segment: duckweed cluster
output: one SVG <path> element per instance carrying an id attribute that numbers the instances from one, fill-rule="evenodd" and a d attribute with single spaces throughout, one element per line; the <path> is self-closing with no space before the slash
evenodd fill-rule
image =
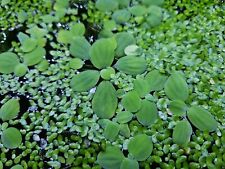
<path id="1" fill-rule="evenodd" d="M 2 0 L 0 4 L 0 115 L 0 146 L 1 150 L 0 159 L 0 168 L 23 169 L 45 169 L 49 168 L 78 169 L 139 169 L 161 168 L 165 169 L 180 168 L 225 168 L 225 105 L 224 96 L 225 85 L 224 78 L 225 38 L 224 34 L 225 26 L 225 2 L 220 0 L 209 1 L 163 0 L 99 0 L 93 1 L 65 0 L 20 1 L 16 3 L 6 0 Z"/>

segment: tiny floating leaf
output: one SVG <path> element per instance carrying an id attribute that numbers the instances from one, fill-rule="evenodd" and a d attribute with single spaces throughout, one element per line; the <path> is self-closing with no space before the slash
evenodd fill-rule
<path id="1" fill-rule="evenodd" d="M 145 126 L 149 126 L 151 125 L 157 120 L 158 116 L 158 112 L 156 104 L 152 102 L 145 100 L 143 100 L 141 104 L 141 108 L 140 109 L 136 114 L 137 119 L 141 124 Z"/>
<path id="2" fill-rule="evenodd" d="M 188 86 L 184 78 L 180 72 L 175 72 L 171 74 L 171 75 L 168 79 L 165 84 L 165 92 L 168 97 L 172 100 L 180 100 L 185 101 L 188 97 L 189 93 L 188 88 Z"/>
<path id="3" fill-rule="evenodd" d="M 122 161 L 122 163 L 120 167 L 120 169 L 139 169 L 139 165 L 137 161 L 132 159 L 126 158 Z"/>
<path id="4" fill-rule="evenodd" d="M 11 99 L 4 104 L 2 106 L 0 110 L 0 117 L 3 121 L 7 121 L 15 118 L 18 114 L 20 110 L 20 105 L 18 99 L 15 99 L 13 98 Z"/>
<path id="5" fill-rule="evenodd" d="M 5 129 L 2 133 L 1 138 L 2 144 L 3 142 L 4 147 L 11 149 L 17 148 L 22 142 L 22 138 L 21 134 L 19 130 L 13 127 L 12 127 Z"/>
<path id="6" fill-rule="evenodd" d="M 150 155 L 152 152 L 153 148 L 153 144 L 150 138 L 145 134 L 140 134 L 135 136 L 130 140 L 130 142 L 128 144 L 128 151 L 135 159 L 139 161 L 143 161 L 147 159 Z"/>
<path id="7" fill-rule="evenodd" d="M 111 121 L 107 123 L 105 128 L 104 131 L 103 136 L 104 134 L 105 138 L 112 142 L 116 139 L 119 133 L 120 127 L 118 123 L 112 122 Z"/>
<path id="8" fill-rule="evenodd" d="M 169 109 L 173 114 L 173 115 L 177 116 L 181 116 L 185 115 L 186 112 L 188 108 L 187 106 L 183 101 L 179 100 L 175 100 L 171 101 L 169 105 Z"/>
<path id="9" fill-rule="evenodd" d="M 24 61 L 27 66 L 32 66 L 36 64 L 37 64 L 42 61 L 46 53 L 45 49 L 43 47 L 39 47 L 39 46 L 31 52 L 29 53 L 24 54 L 23 59 L 24 57 Z"/>
<path id="10" fill-rule="evenodd" d="M 135 91 L 129 91 L 131 92 L 126 93 L 123 97 L 121 102 L 123 106 L 126 110 L 131 112 L 135 112 L 139 110 L 141 106 L 141 100 L 137 92 Z"/>
<path id="11" fill-rule="evenodd" d="M 119 169 L 124 158 L 125 158 L 123 154 L 119 148 L 114 146 L 109 146 L 111 147 L 107 147 L 105 152 L 100 152 L 97 157 L 97 163 L 102 167 L 108 169 Z"/>
<path id="12" fill-rule="evenodd" d="M 0 56 L 0 73 L 8 74 L 13 72 L 17 64 L 19 64 L 19 60 L 17 55 L 15 53 L 9 52 L 3 52 L 5 53 L 1 53 Z"/>
<path id="13" fill-rule="evenodd" d="M 147 65 L 145 59 L 141 57 L 131 56 L 126 56 L 121 58 L 120 58 L 115 65 L 115 68 L 122 72 L 123 72 L 127 74 L 134 75 L 136 75 L 144 73 L 147 67 Z"/>
<path id="14" fill-rule="evenodd" d="M 99 118 L 103 118 L 108 119 L 113 117 L 115 113 L 117 106 L 118 100 L 116 95 L 116 91 L 114 87 L 111 83 L 107 81 L 102 81 L 97 88 L 96 92 L 92 101 L 92 106 L 93 110 Z"/>
<path id="15" fill-rule="evenodd" d="M 175 127 L 173 131 L 173 141 L 177 144 L 182 145 L 186 145 L 190 140 L 190 139 L 192 132 L 192 128 L 190 124 L 187 120 L 183 120 L 183 121 L 178 122 Z"/>
<path id="16" fill-rule="evenodd" d="M 218 125 L 217 121 L 214 118 L 211 113 L 204 109 L 204 108 L 197 106 L 193 106 L 188 110 L 187 114 L 188 118 L 194 126 L 203 131 L 206 131 L 211 132 L 216 130 Z"/>
<path id="17" fill-rule="evenodd" d="M 92 64 L 97 68 L 100 69 L 108 67 L 111 65 L 114 59 L 115 50 L 117 45 L 115 39 L 113 38 L 106 38 L 108 39 L 103 38 L 98 40 L 91 46 L 90 51 L 90 55 Z"/>
<path id="18" fill-rule="evenodd" d="M 159 91 L 163 89 L 166 81 L 167 79 L 167 77 L 163 75 L 157 70 L 154 70 L 152 71 L 147 74 L 146 73 L 145 79 L 147 82 L 149 86 L 149 90 L 152 91 Z"/>
<path id="19" fill-rule="evenodd" d="M 89 90 L 94 87 L 97 83 L 100 77 L 100 75 L 98 71 L 94 70 L 87 70 L 85 71 L 84 71 L 78 74 L 74 75 L 72 79 L 71 80 L 70 85 L 73 90 L 79 92 L 84 92 Z"/>

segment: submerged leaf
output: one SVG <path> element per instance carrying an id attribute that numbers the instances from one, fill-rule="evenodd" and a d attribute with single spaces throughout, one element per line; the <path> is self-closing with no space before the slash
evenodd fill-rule
<path id="1" fill-rule="evenodd" d="M 71 43 L 70 48 L 71 49 L 69 49 L 72 56 L 76 57 L 81 59 L 88 60 L 90 59 L 89 52 L 91 46 L 87 40 L 86 41 L 85 37 L 77 37 L 73 38 L 73 39 Z"/>
<path id="2" fill-rule="evenodd" d="M 153 149 L 153 145 L 151 139 L 145 134 L 140 134 L 135 136 L 130 140 L 130 142 L 128 144 L 128 151 L 135 159 L 139 161 L 143 161 L 147 159 L 150 155 L 151 154 Z"/>
<path id="3" fill-rule="evenodd" d="M 131 112 L 135 112 L 139 110 L 141 106 L 141 100 L 137 92 L 135 91 L 129 91 L 131 92 L 126 93 L 123 97 L 121 102 L 123 106 L 126 110 Z"/>
<path id="4" fill-rule="evenodd" d="M 32 51 L 32 52 L 24 54 L 23 59 L 24 57 L 24 61 L 27 66 L 32 66 L 39 63 L 40 62 L 41 62 L 46 54 L 46 52 L 44 48 L 42 47 L 37 47 L 37 48 Z"/>
<path id="5" fill-rule="evenodd" d="M 193 106 L 188 110 L 187 114 L 188 118 L 194 126 L 203 131 L 206 131 L 211 132 L 216 130 L 218 125 L 217 121 L 214 118 L 211 113 L 204 109 L 204 108 L 197 106 Z"/>
<path id="6" fill-rule="evenodd" d="M 187 120 L 183 120 L 183 121 L 178 122 L 175 127 L 173 131 L 173 141 L 177 144 L 182 145 L 186 145 L 190 140 L 190 139 L 192 132 L 192 128 L 190 124 Z"/>
<path id="7" fill-rule="evenodd" d="M 137 119 L 141 124 L 145 126 L 149 126 L 151 125 L 157 120 L 158 116 L 158 112 L 156 104 L 152 102 L 145 100 L 143 100 L 141 104 L 141 108 L 140 109 L 136 114 Z"/>
<path id="8" fill-rule="evenodd" d="M 4 104 L 2 106 L 0 110 L 0 118 L 4 121 L 10 120 L 15 118 L 18 114 L 20 110 L 20 105 L 18 99 L 15 99 L 13 98 L 11 99 Z"/>
<path id="9" fill-rule="evenodd" d="M 13 127 L 12 127 L 5 129 L 2 133 L 1 138 L 2 144 L 3 142 L 4 147 L 11 149 L 17 148 L 22 142 L 22 138 L 21 134 L 19 130 Z"/>
<path id="10" fill-rule="evenodd" d="M 109 146 L 111 147 L 107 147 L 105 152 L 100 152 L 97 157 L 97 163 L 102 167 L 108 169 L 119 169 L 122 162 L 124 158 L 125 158 L 123 154 L 119 148 L 114 146 Z"/>
<path id="11" fill-rule="evenodd" d="M 116 46 L 117 45 L 115 40 L 116 39 L 112 38 L 103 39 L 105 38 L 97 40 L 91 47 L 90 50 L 90 55 L 92 64 L 97 68 L 100 69 L 108 67 L 111 65 L 114 59 L 114 57 Z"/>
<path id="12" fill-rule="evenodd" d="M 117 106 L 118 100 L 116 95 L 116 91 L 114 87 L 111 83 L 107 81 L 102 81 L 97 88 L 96 92 L 92 101 L 92 106 L 93 110 L 99 118 L 103 118 L 108 119 L 113 117 L 115 113 Z"/>
<path id="13" fill-rule="evenodd" d="M 94 87 L 97 83 L 100 77 L 100 75 L 98 71 L 94 70 L 87 70 L 73 76 L 73 78 L 71 80 L 70 85 L 73 90 L 79 92 L 84 92 L 89 90 Z"/>
<path id="14" fill-rule="evenodd" d="M 122 111 L 124 112 L 119 112 L 116 117 L 117 121 L 117 122 L 122 123 L 126 123 L 130 121 L 131 119 L 132 121 L 133 115 L 133 114 L 127 111 Z"/>
<path id="15" fill-rule="evenodd" d="M 3 52 L 5 53 L 1 53 L 0 56 L 0 73 L 8 74 L 13 72 L 17 64 L 19 64 L 19 60 L 17 55 L 15 53 L 9 52 Z"/>
<path id="16" fill-rule="evenodd" d="M 125 32 L 119 32 L 121 33 L 117 33 L 115 36 L 117 44 L 116 52 L 116 56 L 119 57 L 123 56 L 125 54 L 124 51 L 127 46 L 132 45 L 136 43 L 135 40 L 135 39 L 131 33 Z"/>
<path id="17" fill-rule="evenodd" d="M 122 161 L 122 163 L 120 167 L 120 169 L 139 169 L 139 165 L 137 161 L 132 159 L 126 158 Z"/>
<path id="18" fill-rule="evenodd" d="M 105 138 L 112 142 L 116 139 L 119 133 L 120 128 L 118 123 L 112 122 L 111 121 L 107 123 L 105 128 L 104 131 L 103 136 L 104 134 Z"/>
<path id="19" fill-rule="evenodd" d="M 188 108 L 187 106 L 183 101 L 179 100 L 173 100 L 175 101 L 171 101 L 169 105 L 169 110 L 174 114 L 172 115 L 179 116 L 185 115 L 185 114 Z"/>
<path id="20" fill-rule="evenodd" d="M 174 72 L 168 79 L 165 84 L 165 92 L 168 97 L 172 100 L 180 100 L 185 101 L 188 97 L 189 93 L 188 88 L 188 86 L 184 78 L 180 72 Z"/>
<path id="21" fill-rule="evenodd" d="M 119 23 L 123 23 L 128 22 L 131 16 L 130 12 L 126 9 L 120 9 L 122 10 L 118 10 L 113 13 L 112 18 L 114 20 L 116 21 L 114 22 L 121 24 Z"/>
<path id="22" fill-rule="evenodd" d="M 144 73 L 147 67 L 147 65 L 145 59 L 141 57 L 131 56 L 126 56 L 121 58 L 116 62 L 115 67 L 115 68 L 122 72 L 127 73 L 125 74 L 136 75 Z"/>
<path id="23" fill-rule="evenodd" d="M 157 70 L 154 70 L 152 71 L 147 74 L 146 73 L 145 79 L 147 82 L 149 86 L 149 90 L 152 91 L 158 91 L 163 89 L 166 81 L 167 79 L 167 77 L 163 75 Z"/>

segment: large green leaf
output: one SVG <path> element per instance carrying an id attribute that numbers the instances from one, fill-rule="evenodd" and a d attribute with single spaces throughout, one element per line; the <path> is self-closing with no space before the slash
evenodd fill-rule
<path id="1" fill-rule="evenodd" d="M 117 45 L 115 39 L 113 38 L 106 38 L 108 39 L 103 38 L 98 40 L 91 46 L 90 51 L 90 55 L 92 64 L 97 68 L 100 69 L 108 67 L 111 65 L 114 59 L 114 57 L 116 46 Z"/>
<path id="2" fill-rule="evenodd" d="M 12 127 L 5 129 L 2 133 L 1 138 L 2 144 L 3 142 L 4 147 L 11 149 L 17 148 L 22 142 L 22 138 L 21 134 L 19 130 L 13 127 Z"/>
<path id="3" fill-rule="evenodd" d="M 73 36 L 83 36 L 85 33 L 85 27 L 83 23 L 75 23 L 75 24 L 71 26 L 70 32 L 71 32 Z"/>
<path id="4" fill-rule="evenodd" d="M 131 137 L 130 136 L 130 129 L 128 125 L 129 124 L 120 124 L 120 133 L 119 131 L 120 135 L 121 135 L 127 138 Z"/>
<path id="5" fill-rule="evenodd" d="M 36 64 L 37 64 L 42 61 L 46 53 L 45 49 L 42 47 L 39 46 L 31 52 L 29 53 L 24 54 L 23 58 L 26 65 L 28 66 L 32 66 Z"/>
<path id="6" fill-rule="evenodd" d="M 218 125 L 217 121 L 214 118 L 211 114 L 210 112 L 209 112 L 205 109 L 201 107 L 197 106 L 193 106 L 188 110 L 187 114 L 188 118 L 194 126 L 203 131 L 207 131 L 211 132 L 216 130 Z"/>
<path id="7" fill-rule="evenodd" d="M 122 123 L 126 123 L 132 120 L 133 116 L 133 114 L 127 111 L 122 111 L 124 112 L 119 112 L 116 117 L 117 122 Z"/>
<path id="8" fill-rule="evenodd" d="M 113 117 L 115 113 L 117 106 L 118 100 L 116 95 L 116 91 L 112 84 L 111 83 L 107 81 L 102 81 L 97 88 L 96 92 L 92 101 L 92 106 L 93 110 L 97 115 L 99 118 L 103 118 L 108 119 Z"/>
<path id="9" fill-rule="evenodd" d="M 123 106 L 126 110 L 131 112 L 135 112 L 139 110 L 141 106 L 141 100 L 137 92 L 135 91 L 129 91 L 131 92 L 126 93 L 123 97 L 121 102 Z"/>
<path id="10" fill-rule="evenodd" d="M 186 145 L 190 140 L 190 139 L 192 132 L 192 128 L 190 124 L 187 120 L 183 120 L 183 121 L 178 122 L 173 130 L 173 136 L 172 134 L 173 140 L 176 144 L 182 145 Z"/>
<path id="11" fill-rule="evenodd" d="M 11 169 L 23 169 L 23 167 L 22 166 L 18 164 L 18 165 L 13 166 Z"/>
<path id="12" fill-rule="evenodd" d="M 100 166 L 106 169 L 119 169 L 122 162 L 125 157 L 124 156 L 120 149 L 118 147 L 110 146 L 111 147 L 107 147 L 105 152 L 100 152 L 97 157 L 97 163 L 101 165 Z"/>
<path id="13" fill-rule="evenodd" d="M 63 43 L 67 44 L 71 42 L 73 38 L 73 36 L 71 32 L 72 31 L 66 30 L 60 30 L 58 33 L 57 37 L 57 41 L 60 43 Z"/>
<path id="14" fill-rule="evenodd" d="M 164 1 L 165 0 L 141 0 L 141 2 L 145 5 L 149 6 L 154 5 L 160 6 L 163 5 Z"/>
<path id="15" fill-rule="evenodd" d="M 185 115 L 185 114 L 188 108 L 187 106 L 183 101 L 179 100 L 174 100 L 172 101 L 171 101 L 169 105 L 169 110 L 174 114 L 172 115 L 179 116 Z"/>
<path id="16" fill-rule="evenodd" d="M 128 144 L 128 151 L 135 159 L 139 161 L 143 161 L 147 159 L 150 155 L 152 153 L 153 145 L 151 139 L 145 134 L 141 134 L 134 136 L 130 141 Z"/>
<path id="17" fill-rule="evenodd" d="M 97 83 L 100 77 L 100 75 L 98 71 L 94 70 L 87 70 L 85 71 L 84 71 L 78 74 L 74 75 L 72 79 L 71 80 L 70 85 L 73 90 L 78 92 L 82 92 L 87 91 L 94 87 Z"/>
<path id="18" fill-rule="evenodd" d="M 89 52 L 89 50 L 91 46 L 87 40 L 86 41 L 85 37 L 77 37 L 73 38 L 73 39 L 70 46 L 70 52 L 72 56 L 82 59 L 86 60 L 90 59 Z"/>
<path id="19" fill-rule="evenodd" d="M 22 44 L 21 48 L 23 52 L 30 52 L 36 48 L 37 44 L 37 40 L 33 38 L 29 38 L 25 39 L 22 43 Z"/>
<path id="20" fill-rule="evenodd" d="M 131 16 L 130 12 L 126 9 L 120 9 L 122 10 L 118 10 L 113 13 L 112 18 L 115 22 L 121 24 L 119 23 L 123 23 L 128 22 Z"/>
<path id="21" fill-rule="evenodd" d="M 104 134 L 105 138 L 112 142 L 113 141 L 117 138 L 118 134 L 119 134 L 120 128 L 119 124 L 115 122 L 111 122 L 111 121 L 107 123 L 105 129 L 104 127 L 104 131 L 103 136 Z"/>
<path id="22" fill-rule="evenodd" d="M 165 84 L 165 92 L 168 97 L 172 100 L 180 100 L 185 101 L 188 97 L 189 93 L 188 88 L 188 86 L 184 78 L 180 72 L 175 72 L 171 74 L 171 75 L 168 79 Z"/>
<path id="23" fill-rule="evenodd" d="M 121 58 L 120 58 L 115 65 L 115 68 L 118 70 L 127 74 L 134 75 L 142 74 L 146 70 L 147 66 L 145 59 L 141 57 L 131 56 L 126 56 Z"/>
<path id="24" fill-rule="evenodd" d="M 120 167 L 120 169 L 139 169 L 139 165 L 137 161 L 132 159 L 126 158 L 122 161 L 122 163 Z"/>
<path id="25" fill-rule="evenodd" d="M 128 7 L 130 3 L 130 0 L 114 0 L 118 2 L 120 8 Z"/>
<path id="26" fill-rule="evenodd" d="M 115 36 L 117 43 L 116 53 L 116 57 L 120 57 L 124 55 L 124 49 L 128 46 L 136 43 L 135 39 L 132 34 L 131 34 L 127 32 L 119 32 L 121 33 L 117 33 Z"/>
<path id="27" fill-rule="evenodd" d="M 146 73 L 145 79 L 147 82 L 149 86 L 149 90 L 152 91 L 158 91 L 163 89 L 166 81 L 167 79 L 167 77 L 163 75 L 157 70 L 154 70 L 152 71 L 147 74 Z"/>
<path id="28" fill-rule="evenodd" d="M 10 120 L 16 117 L 18 114 L 20 110 L 20 105 L 18 99 L 15 99 L 13 98 L 11 99 L 4 104 L 2 106 L 0 110 L 0 118 L 4 121 Z"/>
<path id="29" fill-rule="evenodd" d="M 118 8 L 118 4 L 119 5 L 117 1 L 113 0 L 97 0 L 95 4 L 96 4 L 96 8 L 104 12 L 114 11 L 114 10 Z"/>
<path id="30" fill-rule="evenodd" d="M 138 79 L 134 80 L 133 85 L 134 83 L 134 90 L 138 92 L 136 93 L 138 93 L 140 97 L 144 97 L 145 95 L 149 93 L 150 89 L 149 91 L 149 86 L 147 81 L 145 79 L 141 78 L 136 78 Z"/>
<path id="31" fill-rule="evenodd" d="M 141 124 L 145 126 L 149 126 L 151 125 L 157 120 L 158 116 L 158 112 L 156 104 L 152 102 L 145 100 L 143 100 L 141 104 L 141 108 L 136 114 L 136 116 L 138 120 Z"/>
<path id="32" fill-rule="evenodd" d="M 146 14 L 147 10 L 145 6 L 139 5 L 135 5 L 131 7 L 130 6 L 129 11 L 130 11 L 132 15 L 137 16 L 144 16 L 142 15 Z"/>
<path id="33" fill-rule="evenodd" d="M 13 72 L 17 64 L 19 64 L 19 60 L 17 55 L 15 53 L 9 52 L 3 52 L 5 53 L 1 53 L 0 56 L 0 73 L 8 74 Z"/>
<path id="34" fill-rule="evenodd" d="M 17 65 L 14 70 L 14 74 L 19 77 L 21 77 L 25 75 L 28 70 L 28 67 L 24 64 L 21 63 Z"/>

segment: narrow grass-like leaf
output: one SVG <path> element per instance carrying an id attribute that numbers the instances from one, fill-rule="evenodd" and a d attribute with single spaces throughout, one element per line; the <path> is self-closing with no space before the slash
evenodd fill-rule
<path id="1" fill-rule="evenodd" d="M 98 71 L 94 70 L 87 70 L 73 76 L 73 78 L 71 80 L 70 85 L 73 90 L 78 92 L 82 92 L 87 91 L 94 87 L 97 83 L 100 77 L 100 75 Z"/>
<path id="2" fill-rule="evenodd" d="M 158 112 L 156 104 L 152 102 L 145 100 L 143 100 L 141 104 L 141 108 L 140 109 L 136 114 L 136 116 L 138 120 L 141 124 L 145 126 L 149 126 L 151 125 L 157 120 L 158 116 Z"/>
<path id="3" fill-rule="evenodd" d="M 210 112 L 209 112 L 205 109 L 201 107 L 197 106 L 193 106 L 188 110 L 187 114 L 188 118 L 194 126 L 203 131 L 206 131 L 211 132 L 216 130 L 218 125 L 217 121 L 214 118 Z"/>
<path id="4" fill-rule="evenodd" d="M 157 70 L 154 70 L 152 71 L 147 74 L 146 73 L 145 79 L 147 82 L 149 86 L 149 91 L 158 91 L 163 89 L 166 81 L 167 79 L 167 77 L 163 75 Z"/>
<path id="5" fill-rule="evenodd" d="M 104 131 L 103 136 L 104 134 L 105 138 L 112 142 L 116 139 L 119 133 L 120 127 L 118 123 L 112 122 L 111 121 L 107 123 L 105 128 Z"/>
<path id="6" fill-rule="evenodd" d="M 135 112 L 139 110 L 141 106 L 141 100 L 137 92 L 135 91 L 129 91 L 131 92 L 126 93 L 123 97 L 121 102 L 123 106 L 126 110 L 131 112 Z"/>
<path id="7" fill-rule="evenodd" d="M 105 68 L 111 66 L 112 63 L 114 59 L 114 57 L 116 46 L 117 45 L 115 40 L 116 39 L 112 38 L 103 39 L 105 38 L 97 40 L 93 45 L 92 45 L 90 49 L 90 53 L 91 61 L 94 66 L 99 69 Z"/>
<path id="8" fill-rule="evenodd" d="M 1 139 L 2 142 L 4 147 L 11 149 L 17 148 L 21 143 L 22 142 L 22 138 L 21 134 L 19 130 L 13 127 L 11 127 L 6 129 L 2 132 Z"/>
<path id="9" fill-rule="evenodd" d="M 177 144 L 182 145 L 186 145 L 190 140 L 190 139 L 192 132 L 192 128 L 190 124 L 187 120 L 183 120 L 183 121 L 178 122 L 173 130 L 173 141 Z"/>
<path id="10" fill-rule="evenodd" d="M 3 52 L 5 53 L 1 53 L 0 56 L 0 73 L 8 74 L 13 72 L 17 64 L 19 64 L 19 60 L 17 55 L 15 53 L 9 52 Z"/>
<path id="11" fill-rule="evenodd" d="M 127 56 L 120 58 L 115 65 L 115 68 L 122 72 L 127 73 L 125 74 L 136 75 L 141 74 L 146 71 L 147 65 L 145 59 L 141 57 L 131 56 Z"/>
<path id="12" fill-rule="evenodd" d="M 24 54 L 23 59 L 24 59 L 24 63 L 28 66 L 32 66 L 36 64 L 37 64 L 42 61 L 44 56 L 45 56 L 46 52 L 44 48 L 42 47 L 37 47 L 37 48 L 32 51 L 32 52 Z"/>
<path id="13" fill-rule="evenodd" d="M 3 121 L 7 121 L 15 118 L 18 114 L 20 110 L 20 105 L 18 99 L 15 99 L 13 98 L 9 100 L 4 104 L 3 104 L 0 110 L 0 117 Z"/>
<path id="14" fill-rule="evenodd" d="M 126 158 L 122 161 L 122 163 L 120 167 L 120 169 L 139 169 L 139 165 L 137 161 L 132 159 Z"/>
<path id="15" fill-rule="evenodd" d="M 174 114 L 172 115 L 179 116 L 185 115 L 185 114 L 188 108 L 187 106 L 183 101 L 179 100 L 174 100 L 172 101 L 171 101 L 169 105 L 169 110 Z"/>
<path id="16" fill-rule="evenodd" d="M 139 161 L 143 161 L 147 159 L 150 155 L 151 154 L 153 149 L 153 145 L 151 139 L 145 134 L 140 134 L 135 136 L 130 140 L 130 142 L 128 144 L 128 151 L 135 159 Z"/>
<path id="17" fill-rule="evenodd" d="M 122 162 L 124 158 L 125 158 L 123 154 L 119 148 L 114 146 L 109 146 L 111 147 L 107 147 L 105 152 L 100 152 L 97 157 L 97 163 L 102 167 L 106 169 L 119 169 Z"/>
<path id="18" fill-rule="evenodd" d="M 108 119 L 113 117 L 115 113 L 117 106 L 118 100 L 116 95 L 116 91 L 112 84 L 111 83 L 107 81 L 102 81 L 97 88 L 96 92 L 92 101 L 92 106 L 93 110 L 99 118 L 103 118 Z"/>
<path id="19" fill-rule="evenodd" d="M 188 86 L 184 78 L 180 72 L 175 72 L 171 74 L 171 75 L 168 79 L 165 84 L 165 92 L 168 97 L 172 100 L 180 100 L 185 101 L 188 97 L 189 93 L 188 88 Z"/>

